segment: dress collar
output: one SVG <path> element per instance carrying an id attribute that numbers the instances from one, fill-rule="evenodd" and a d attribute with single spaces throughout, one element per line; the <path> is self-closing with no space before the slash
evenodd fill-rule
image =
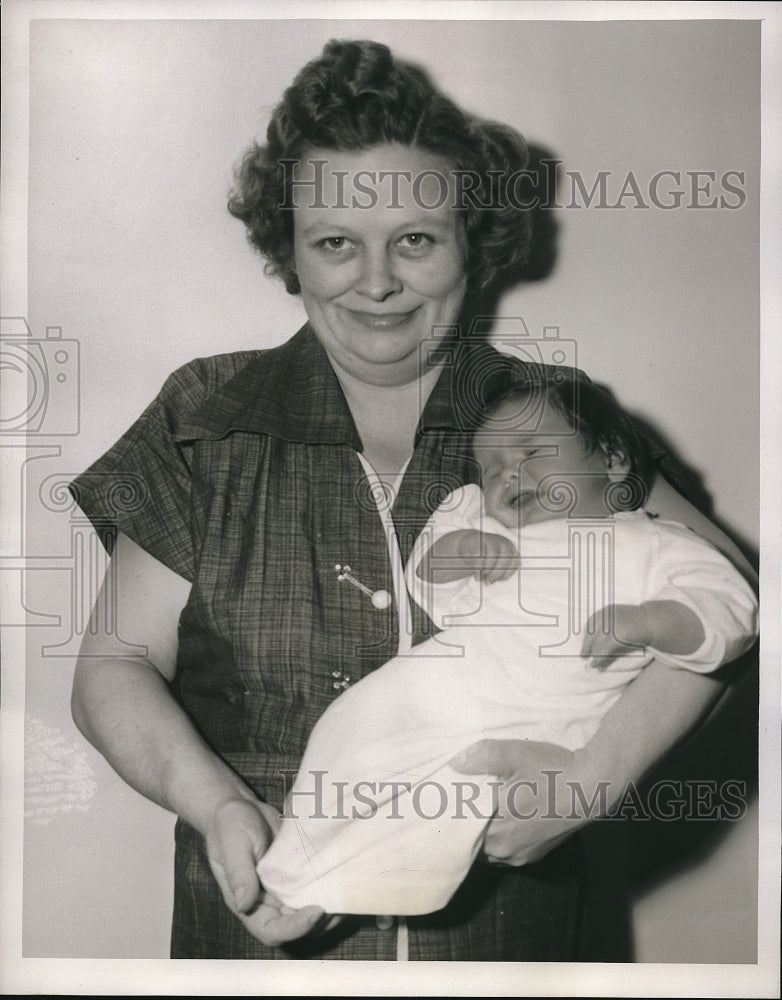
<path id="1" fill-rule="evenodd" d="M 337 444 L 341 442 L 360 449 L 360 439 L 337 379 L 324 350 L 309 326 L 305 324 L 289 341 L 279 347 L 260 352 L 244 367 L 209 396 L 177 426 L 174 437 L 178 440 L 219 439 L 234 431 L 243 431 L 267 435 L 291 442 Z"/>
<path id="2" fill-rule="evenodd" d="M 324 349 L 309 325 L 305 324 L 289 341 L 279 347 L 260 352 L 177 424 L 173 434 L 177 441 L 222 438 L 235 430 L 267 435 L 291 442 L 334 445 L 345 444 L 360 452 L 362 444 L 344 395 Z M 480 374 L 484 383 L 488 363 L 495 376 L 507 371 L 506 357 L 485 344 L 467 343 L 454 338 L 444 352 L 444 367 L 427 402 L 419 424 L 418 435 L 439 428 L 468 431 L 474 427 L 479 413 L 469 406 L 458 406 L 457 400 L 476 398 L 470 386 L 470 373 Z"/>

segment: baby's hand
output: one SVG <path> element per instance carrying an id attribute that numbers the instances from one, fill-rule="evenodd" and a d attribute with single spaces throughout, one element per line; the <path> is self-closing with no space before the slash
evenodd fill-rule
<path id="1" fill-rule="evenodd" d="M 591 666 L 604 670 L 620 656 L 637 653 L 651 641 L 643 608 L 639 605 L 616 604 L 606 606 L 595 613 L 588 620 L 581 655 L 593 659 Z"/>
<path id="2" fill-rule="evenodd" d="M 649 645 L 659 652 L 683 656 L 693 654 L 704 643 L 705 633 L 702 623 L 693 610 L 680 602 L 672 600 L 651 600 L 638 605 L 608 605 L 591 616 L 587 624 L 587 635 L 582 647 L 582 655 L 595 659 L 592 665 L 604 670 L 619 656 L 631 654 Z"/>
<path id="3" fill-rule="evenodd" d="M 514 544 L 504 536 L 496 534 L 480 533 L 481 545 L 480 553 L 476 554 L 473 575 L 487 583 L 492 583 L 507 579 L 519 568 L 518 552 Z"/>
<path id="4" fill-rule="evenodd" d="M 420 578 L 441 584 L 474 576 L 489 583 L 509 578 L 519 566 L 517 549 L 510 540 L 501 535 L 484 533 L 474 529 L 460 529 L 445 535 L 436 541 L 425 555 L 417 569 L 417 574 Z"/>

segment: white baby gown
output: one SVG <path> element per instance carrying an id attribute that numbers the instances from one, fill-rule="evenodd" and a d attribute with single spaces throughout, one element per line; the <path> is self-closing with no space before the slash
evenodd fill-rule
<path id="1" fill-rule="evenodd" d="M 339 695 L 314 728 L 286 804 L 282 828 L 257 868 L 264 887 L 292 908 L 314 904 L 331 913 L 415 915 L 436 911 L 446 905 L 479 853 L 488 821 L 497 807 L 497 782 L 488 777 L 460 774 L 448 765 L 455 755 L 483 738 L 546 741 L 575 751 L 586 744 L 621 693 L 655 655 L 675 668 L 707 672 L 734 658 L 751 645 L 756 634 L 756 598 L 745 581 L 721 554 L 684 526 L 659 519 L 641 510 L 602 519 L 552 519 L 513 532 L 483 514 L 481 489 L 468 485 L 447 497 L 421 535 L 407 569 L 409 591 L 443 632 L 392 660 Z M 580 655 L 587 619 L 607 604 L 639 604 L 650 599 L 679 601 L 696 611 L 707 634 L 700 648 L 687 657 L 633 647 L 606 670 Z M 467 527 L 509 536 L 522 554 L 521 568 L 507 580 L 487 585 L 472 577 L 437 586 L 420 581 L 414 570 L 429 547 L 445 533 Z"/>

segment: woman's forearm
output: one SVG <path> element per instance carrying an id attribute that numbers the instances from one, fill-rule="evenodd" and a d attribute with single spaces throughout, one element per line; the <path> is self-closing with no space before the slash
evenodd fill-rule
<path id="1" fill-rule="evenodd" d="M 653 660 L 623 694 L 605 717 L 592 741 L 576 754 L 575 766 L 588 782 L 610 781 L 609 797 L 619 798 L 629 781 L 638 781 L 665 755 L 703 720 L 725 689 L 725 678 L 672 667 Z M 685 524 L 727 556 L 753 587 L 757 589 L 757 575 L 741 551 L 728 537 L 675 490 L 662 476 L 657 475 L 648 500 L 648 507 L 663 517 Z"/>
<path id="2" fill-rule="evenodd" d="M 587 791 L 601 782 L 608 782 L 607 794 L 609 806 L 620 799 L 629 782 L 638 782 L 667 753 L 699 724 L 715 704 L 725 687 L 724 681 L 711 676 L 674 668 L 653 660 L 623 694 L 605 717 L 593 739 L 581 750 L 575 754 L 574 767 L 579 780 L 583 780 Z"/>
<path id="3" fill-rule="evenodd" d="M 724 677 L 675 668 L 654 659 L 629 687 L 605 717 L 592 741 L 576 754 L 576 764 L 587 780 L 611 782 L 609 796 L 619 797 L 629 781 L 638 781 L 662 758 L 698 726 L 716 703 L 726 686 Z M 658 475 L 649 496 L 648 506 L 662 516 L 685 524 L 723 552 L 753 586 L 757 588 L 757 576 L 744 555 L 730 539 Z"/>
<path id="4" fill-rule="evenodd" d="M 143 795 L 175 813 L 204 834 L 221 804 L 233 798 L 256 799 L 236 774 L 208 747 L 168 687 L 176 672 L 179 616 L 189 594 L 190 584 L 120 533 L 117 539 L 111 565 L 123 634 L 130 641 L 147 648 L 147 657 L 128 657 L 114 630 L 108 634 L 103 627 L 106 597 L 102 592 L 84 636 L 75 674 L 72 701 L 73 718 L 81 732 L 105 757 L 118 774 Z M 113 584 L 108 576 L 103 589 Z"/>
<path id="5" fill-rule="evenodd" d="M 238 797 L 255 801 L 253 793 L 229 767 L 209 748 L 171 694 L 166 681 L 152 664 L 142 659 L 111 658 L 102 659 L 86 658 L 78 661 L 72 699 L 73 718 L 81 732 L 103 755 L 119 775 L 140 793 L 175 813 L 205 835 L 209 824 L 221 804 Z"/>

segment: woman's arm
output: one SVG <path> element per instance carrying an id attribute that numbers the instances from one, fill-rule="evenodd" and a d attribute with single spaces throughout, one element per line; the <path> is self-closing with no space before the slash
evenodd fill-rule
<path id="1" fill-rule="evenodd" d="M 518 866 L 538 860 L 591 819 L 611 811 L 626 792 L 630 782 L 636 783 L 707 715 L 723 690 L 723 683 L 712 676 L 672 668 L 653 660 L 627 689 L 604 718 L 595 736 L 586 747 L 574 753 L 552 744 L 520 740 L 487 740 L 479 743 L 452 765 L 462 773 L 495 775 L 504 781 L 510 804 L 501 806 L 488 829 L 483 851 L 492 860 Z"/>
<path id="2" fill-rule="evenodd" d="M 106 635 L 98 609 L 104 601 L 99 600 L 84 638 L 76 668 L 72 699 L 73 718 L 81 732 L 105 757 L 122 778 L 147 797 L 179 815 L 202 833 L 221 799 L 252 796 L 251 792 L 205 745 L 169 691 L 168 682 L 173 680 L 176 664 L 178 619 L 189 592 L 189 583 L 149 555 L 125 536 L 120 534 L 112 560 L 120 618 L 119 631 L 146 646 L 148 655 L 130 658 L 114 634 Z"/>
<path id="3" fill-rule="evenodd" d="M 75 724 L 125 781 L 148 798 L 176 813 L 205 837 L 210 864 L 226 901 L 251 933 L 267 944 L 277 944 L 308 932 L 323 915 L 316 907 L 282 915 L 278 902 L 264 898 L 254 866 L 266 850 L 280 822 L 276 809 L 259 801 L 245 783 L 206 744 L 171 693 L 169 685 L 175 674 L 179 616 L 188 596 L 190 584 L 123 535 L 119 536 L 112 560 L 123 637 L 147 646 L 147 656 L 128 657 L 127 648 L 102 628 L 103 595 L 99 599 L 81 648 L 74 680 L 72 707 Z"/>
<path id="4" fill-rule="evenodd" d="M 517 865 L 537 860 L 595 815 L 574 815 L 571 782 L 582 791 L 585 802 L 591 802 L 602 782 L 606 798 L 594 800 L 609 810 L 620 800 L 630 782 L 637 783 L 667 753 L 701 723 L 725 689 L 726 681 L 721 671 L 720 677 L 672 668 L 653 659 L 608 712 L 591 742 L 575 754 L 550 744 L 521 741 L 483 741 L 458 761 L 458 769 L 467 773 L 495 774 L 505 780 L 506 790 L 518 782 L 535 782 L 539 795 L 522 808 L 525 813 L 537 811 L 533 817 L 521 821 L 505 810 L 505 818 L 495 818 L 490 826 L 483 849 L 490 858 Z M 721 550 L 755 586 L 756 573 L 734 544 L 659 476 L 650 494 L 648 506 L 662 517 L 684 523 Z"/>
<path id="5" fill-rule="evenodd" d="M 658 473 L 652 485 L 647 502 L 647 508 L 665 519 L 677 521 L 684 524 L 713 545 L 726 556 L 757 592 L 758 582 L 757 574 L 747 559 L 734 542 L 686 499 Z"/>

